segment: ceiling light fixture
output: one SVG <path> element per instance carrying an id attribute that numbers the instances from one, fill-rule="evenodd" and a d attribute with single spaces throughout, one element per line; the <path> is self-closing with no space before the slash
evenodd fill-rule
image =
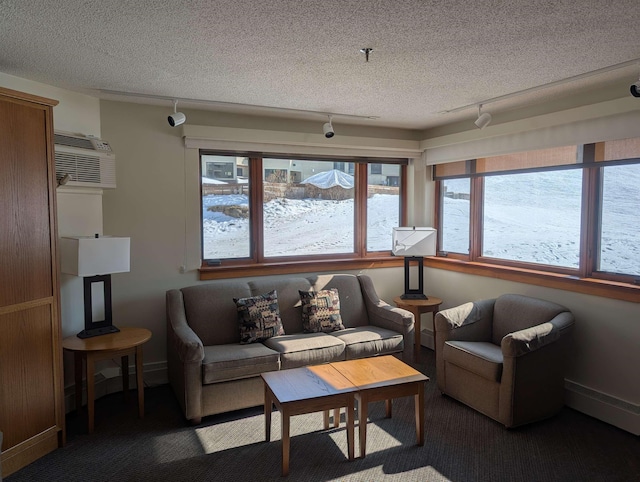
<path id="1" fill-rule="evenodd" d="M 640 76 L 638 80 L 638 81 L 631 85 L 630 88 L 630 92 L 632 96 L 636 97 L 640 97 Z"/>
<path id="2" fill-rule="evenodd" d="M 168 116 L 168 122 L 171 127 L 179 126 L 179 125 L 183 124 L 186 120 L 186 116 L 185 114 L 181 112 L 177 112 L 177 100 L 174 100 L 174 112 L 173 114 Z"/>
<path id="3" fill-rule="evenodd" d="M 332 124 L 332 117 L 330 114 L 328 117 L 329 121 L 323 125 L 323 132 L 326 138 L 332 138 L 335 134 Z"/>
<path id="4" fill-rule="evenodd" d="M 373 49 L 371 48 L 364 48 L 360 49 L 360 52 L 364 53 L 365 55 L 366 62 L 369 62 L 369 56 L 372 51 L 373 53 Z"/>
<path id="5" fill-rule="evenodd" d="M 476 121 L 474 123 L 479 129 L 483 129 L 489 125 L 492 119 L 492 117 L 490 113 L 486 112 L 482 113 L 481 111 L 482 107 L 482 104 L 478 104 L 478 117 Z"/>

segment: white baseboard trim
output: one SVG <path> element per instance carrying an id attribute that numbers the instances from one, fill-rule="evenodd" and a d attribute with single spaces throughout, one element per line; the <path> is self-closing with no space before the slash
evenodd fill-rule
<path id="1" fill-rule="evenodd" d="M 95 399 L 101 398 L 105 395 L 122 391 L 122 381 L 120 367 L 108 367 L 95 374 Z M 147 363 L 143 365 L 143 379 L 145 387 L 152 387 L 168 383 L 167 361 L 159 362 Z M 65 387 L 65 414 L 75 410 L 75 383 Z M 136 388 L 135 371 L 135 365 L 129 366 L 129 388 Z M 83 379 L 83 395 L 82 399 L 84 405 L 86 402 L 86 381 Z"/>
<path id="2" fill-rule="evenodd" d="M 427 329 L 423 329 L 420 334 L 420 339 L 421 345 L 431 349 L 433 350 L 435 345 L 434 337 L 433 332 Z"/>
<path id="3" fill-rule="evenodd" d="M 573 382 L 569 380 L 565 380 L 565 402 L 567 406 L 636 435 L 640 435 L 640 405 L 631 403 Z"/>

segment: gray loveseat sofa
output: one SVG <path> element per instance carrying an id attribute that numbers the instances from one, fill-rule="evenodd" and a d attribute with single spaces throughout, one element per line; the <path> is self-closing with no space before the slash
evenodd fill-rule
<path id="1" fill-rule="evenodd" d="M 205 416 L 264 404 L 264 389 L 259 373 L 343 360 L 390 354 L 400 354 L 405 361 L 412 360 L 414 341 L 414 320 L 411 312 L 390 306 L 378 298 L 370 278 L 364 275 L 333 274 L 306 278 L 260 279 L 253 281 L 228 280 L 171 290 L 166 293 L 168 366 L 169 380 L 187 420 L 197 424 Z M 285 334 L 272 337 L 260 343 L 241 344 L 237 308 L 233 298 L 246 298 L 264 294 L 276 289 L 280 314 Z M 319 291 L 337 288 L 340 301 L 340 313 L 345 329 L 328 333 L 304 333 L 299 291 Z"/>

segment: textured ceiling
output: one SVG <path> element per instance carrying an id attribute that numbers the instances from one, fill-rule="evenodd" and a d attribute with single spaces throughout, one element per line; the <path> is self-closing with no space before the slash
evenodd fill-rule
<path id="1" fill-rule="evenodd" d="M 448 124 L 477 115 L 474 107 L 443 115 L 449 110 L 591 72 L 640 58 L 640 10 L 637 0 L 422 1 L 418 0 L 216 0 L 118 0 L 95 2 L 84 0 L 0 0 L 0 72 L 106 98 L 118 98 L 103 91 L 129 92 L 170 99 L 192 99 L 230 104 L 199 107 L 311 119 L 315 116 L 296 111 L 309 111 L 378 117 L 374 120 L 335 116 L 334 122 L 422 129 Z M 640 62 L 619 69 L 486 105 L 494 115 L 499 112 L 562 98 L 579 88 L 586 92 L 603 85 L 622 86 L 619 98 L 628 94 L 628 85 L 638 79 Z M 373 48 L 368 64 L 359 50 L 364 47 Z M 292 110 L 262 109 L 255 106 Z"/>

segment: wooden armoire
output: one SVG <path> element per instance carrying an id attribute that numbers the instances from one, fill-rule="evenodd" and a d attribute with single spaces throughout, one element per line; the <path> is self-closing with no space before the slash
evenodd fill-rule
<path id="1" fill-rule="evenodd" d="M 65 439 L 62 359 L 56 217 L 56 185 L 53 144 L 53 106 L 58 105 L 56 101 L 7 89 L 0 88 L 0 430 L 3 434 L 1 461 L 2 475 L 7 476 L 63 444 Z"/>

